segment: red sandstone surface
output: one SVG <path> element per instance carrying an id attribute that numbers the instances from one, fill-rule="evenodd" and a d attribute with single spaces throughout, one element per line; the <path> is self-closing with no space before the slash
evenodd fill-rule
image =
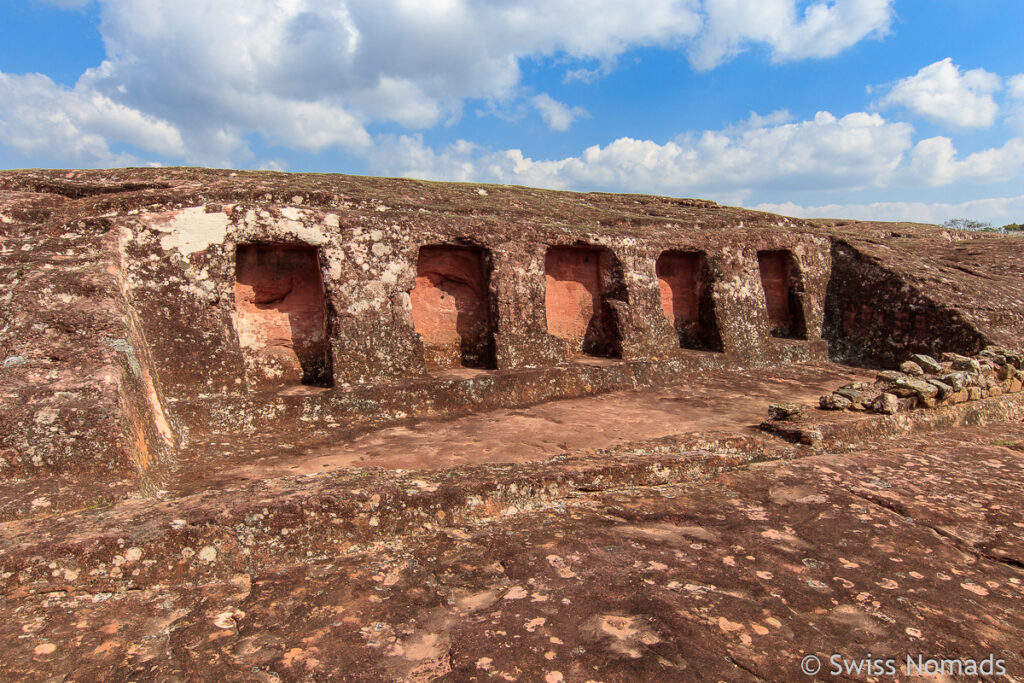
<path id="1" fill-rule="evenodd" d="M 587 336 L 593 337 L 604 325 L 601 299 L 604 285 L 601 273 L 600 252 L 595 249 L 573 247 L 548 250 L 545 261 L 545 308 L 548 333 L 568 341 L 576 354 L 582 354 L 588 342 Z"/>
<path id="2" fill-rule="evenodd" d="M 489 284 L 484 256 L 479 249 L 457 246 L 447 247 L 422 247 L 418 254 L 416 283 L 410 294 L 414 328 L 423 340 L 428 363 L 433 367 L 451 367 L 455 366 L 488 367 L 492 364 L 493 330 L 488 299 Z"/>
<path id="3" fill-rule="evenodd" d="M 326 312 L 317 256 L 315 250 L 290 247 L 252 246 L 239 249 L 237 256 L 237 278 L 235 288 L 238 334 L 242 345 L 250 348 L 271 365 L 270 369 L 254 383 L 287 384 L 316 384 L 326 360 Z"/>
<path id="4" fill-rule="evenodd" d="M 825 662 L 818 680 L 831 680 L 828 656 L 1002 659 L 1010 680 L 1024 680 L 1024 395 L 1022 391 L 1024 241 L 921 225 L 798 220 L 695 200 L 367 178 L 177 169 L 0 172 L 0 678 L 7 680 L 503 680 L 571 681 L 694 680 L 814 680 L 799 669 L 808 654 Z M 928 372 L 904 363 L 915 353 L 949 359 Z M 856 397 L 839 410 L 818 409 L 822 395 Z M 892 414 L 876 409 L 874 398 L 895 391 Z M 959 366 L 968 369 L 963 389 L 944 384 Z M 845 673 L 843 680 L 889 680 Z"/>

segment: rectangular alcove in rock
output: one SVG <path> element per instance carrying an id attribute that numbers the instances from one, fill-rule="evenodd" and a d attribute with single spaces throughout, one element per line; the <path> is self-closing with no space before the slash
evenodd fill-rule
<path id="1" fill-rule="evenodd" d="M 656 269 L 663 311 L 676 331 L 681 348 L 715 351 L 721 352 L 723 348 L 712 297 L 706 255 L 701 252 L 666 251 L 656 260 Z"/>
<path id="2" fill-rule="evenodd" d="M 423 341 L 425 361 L 428 368 L 466 367 L 475 368 L 494 368 L 494 324 L 489 287 L 491 264 L 490 254 L 485 249 L 469 246 L 435 245 L 422 247 L 419 252 L 416 283 L 410 294 L 414 327 Z"/>
<path id="3" fill-rule="evenodd" d="M 331 361 L 326 331 L 327 321 L 324 291 L 317 249 L 309 246 L 275 245 L 238 245 L 236 252 L 236 273 L 235 294 L 237 331 L 246 362 L 247 379 L 251 388 L 265 388 L 300 384 L 327 387 L 332 385 Z"/>
<path id="4" fill-rule="evenodd" d="M 584 354 L 593 356 L 614 358 L 621 357 L 619 331 L 607 301 L 608 277 L 615 269 L 614 256 L 607 249 L 588 247 L 553 247 L 547 251 L 545 262 L 545 302 L 548 333 L 564 342 L 568 356 Z"/>
<path id="5" fill-rule="evenodd" d="M 771 334 L 776 337 L 805 339 L 806 335 L 802 306 L 798 294 L 801 288 L 800 275 L 790 252 L 781 250 L 758 251 L 757 255 L 760 274 L 770 326 Z"/>

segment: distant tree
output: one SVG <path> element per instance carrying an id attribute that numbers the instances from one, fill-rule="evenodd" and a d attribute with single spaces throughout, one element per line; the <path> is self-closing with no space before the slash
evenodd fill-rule
<path id="1" fill-rule="evenodd" d="M 1004 225 L 1001 229 L 1005 232 L 1024 232 L 1024 224 L 1016 223 L 1011 223 Z"/>
<path id="2" fill-rule="evenodd" d="M 958 230 L 975 231 L 997 232 L 1002 229 L 995 227 L 989 223 L 965 218 L 953 218 L 943 223 L 944 227 Z"/>

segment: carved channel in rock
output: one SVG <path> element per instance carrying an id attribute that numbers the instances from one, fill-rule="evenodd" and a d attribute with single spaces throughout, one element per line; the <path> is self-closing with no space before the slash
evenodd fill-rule
<path id="1" fill-rule="evenodd" d="M 796 338 L 806 338 L 805 324 L 799 294 L 801 287 L 800 277 L 790 251 L 759 251 L 757 255 L 761 280 L 765 296 L 765 301 L 772 335 L 777 337 Z"/>
<path id="2" fill-rule="evenodd" d="M 327 387 L 332 385 L 331 364 L 326 331 L 326 305 L 317 249 L 312 247 L 284 245 L 239 245 L 236 252 L 236 279 L 235 290 L 238 334 L 240 343 L 246 356 L 247 374 L 250 386 L 261 387 L 302 384 Z"/>
<path id="3" fill-rule="evenodd" d="M 686 252 L 666 251 L 657 259 L 656 268 L 663 312 L 675 328 L 681 348 L 717 351 L 722 351 L 722 344 L 711 293 L 711 285 L 706 256 L 700 252 Z"/>
<path id="4" fill-rule="evenodd" d="M 621 274 L 615 278 L 618 268 L 613 255 L 606 249 L 587 247 L 553 247 L 546 253 L 545 268 L 545 302 L 548 333 L 565 342 L 568 356 L 583 354 L 600 357 L 621 357 L 619 333 L 611 303 L 615 288 L 621 288 Z"/>
<path id="5" fill-rule="evenodd" d="M 415 331 L 422 337 L 426 366 L 436 368 L 457 367 L 494 368 L 494 319 L 489 292 L 491 261 L 489 252 L 481 248 L 465 246 L 436 245 L 422 247 L 419 252 L 416 283 L 411 293 L 412 314 Z"/>

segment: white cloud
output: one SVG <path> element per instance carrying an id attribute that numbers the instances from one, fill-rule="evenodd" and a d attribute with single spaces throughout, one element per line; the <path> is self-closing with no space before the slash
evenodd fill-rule
<path id="1" fill-rule="evenodd" d="M 604 66 L 600 68 L 589 69 L 583 67 L 567 70 L 562 80 L 566 83 L 579 82 L 589 84 L 594 83 L 609 72 L 609 66 Z"/>
<path id="2" fill-rule="evenodd" d="M 802 13 L 798 11 L 798 3 L 793 0 L 704 0 L 705 26 L 696 42 L 690 47 L 690 60 L 697 69 L 711 69 L 741 52 L 752 44 L 765 44 L 770 48 L 773 60 L 781 62 L 812 57 L 833 56 L 866 38 L 887 34 L 893 15 L 892 0 L 840 0 L 814 2 L 804 7 Z"/>
<path id="3" fill-rule="evenodd" d="M 912 128 L 907 124 L 887 122 L 879 114 L 855 113 L 839 118 L 822 111 L 809 121 L 787 122 L 785 112 L 762 117 L 754 115 L 745 124 L 722 130 L 687 134 L 662 144 L 649 140 L 620 138 L 603 147 L 594 145 L 580 155 L 556 160 L 539 160 L 526 157 L 520 150 L 488 151 L 466 143 L 436 151 L 425 147 L 418 136 L 392 137 L 372 160 L 376 172 L 440 179 L 491 181 L 557 188 L 649 192 L 679 195 L 743 198 L 752 190 L 856 189 L 884 184 L 894 177 L 911 145 Z"/>
<path id="4" fill-rule="evenodd" d="M 939 136 L 919 141 L 910 153 L 910 160 L 900 180 L 902 185 L 942 186 L 961 181 L 990 182 L 1000 182 L 1010 180 L 1024 171 L 1024 137 L 1010 138 L 1002 147 L 983 150 L 969 155 L 963 159 L 958 159 L 956 150 L 950 138 Z"/>
<path id="5" fill-rule="evenodd" d="M 1012 197 L 979 199 L 956 203 L 898 202 L 882 202 L 863 204 L 832 204 L 817 206 L 803 206 L 791 202 L 760 204 L 750 208 L 797 217 L 814 218 L 846 218 L 873 221 L 899 221 L 920 222 L 940 224 L 952 218 L 965 217 L 991 223 L 996 226 L 1024 220 L 1024 195 Z"/>
<path id="6" fill-rule="evenodd" d="M 1024 133 L 1024 74 L 1019 74 L 1007 79 L 1007 89 L 1011 104 L 1007 120 L 1010 126 Z"/>
<path id="7" fill-rule="evenodd" d="M 263 162 L 258 165 L 258 170 L 281 172 L 286 171 L 288 167 L 287 163 L 285 161 L 278 159 L 272 159 Z"/>
<path id="8" fill-rule="evenodd" d="M 41 74 L 13 75 L 0 72 L 0 139 L 8 146 L 29 157 L 39 155 L 57 162 L 69 162 L 85 166 L 124 165 L 137 162 L 136 158 L 128 154 L 112 152 L 108 141 L 112 139 L 158 155 L 175 156 L 183 152 L 183 141 L 179 130 L 169 122 L 116 102 L 91 89 L 66 89 Z"/>
<path id="9" fill-rule="evenodd" d="M 1018 100 L 1024 100 L 1024 74 L 1019 74 L 1011 77 L 1007 80 L 1008 88 L 1011 97 Z"/>
<path id="10" fill-rule="evenodd" d="M 901 106 L 914 113 L 939 123 L 959 128 L 983 128 L 994 124 L 999 107 L 991 95 L 1001 88 L 1001 78 L 981 68 L 963 72 L 948 57 L 920 69 L 915 75 L 899 80 L 879 103 L 883 106 Z"/>
<path id="11" fill-rule="evenodd" d="M 578 106 L 570 107 L 554 99 L 545 92 L 530 99 L 532 103 L 548 127 L 556 131 L 567 131 L 578 116 L 586 116 L 586 110 Z"/>
<path id="12" fill-rule="evenodd" d="M 503 0 L 496 2 L 381 0 L 291 0 L 285 3 L 268 0 L 181 0 L 172 4 L 161 0 L 103 1 L 103 33 L 114 54 L 110 75 L 95 82 L 96 87 L 127 86 L 126 98 L 143 98 L 170 107 L 181 94 L 219 114 L 223 106 L 218 93 L 261 92 L 296 101 L 330 103 L 362 121 L 389 120 L 411 127 L 432 127 L 468 98 L 506 98 L 515 94 L 520 80 L 519 60 L 529 56 L 548 56 L 561 53 L 577 59 L 610 59 L 635 45 L 667 45 L 697 32 L 700 22 L 690 0 L 651 0 L 640 13 L 615 0 Z"/>
<path id="13" fill-rule="evenodd" d="M 1024 173 L 1024 137 L 1010 139 L 1002 146 L 960 157 L 950 138 L 934 137 L 914 143 L 910 124 L 888 121 L 876 113 L 855 112 L 839 118 L 827 112 L 819 112 L 812 120 L 792 121 L 785 111 L 762 116 L 753 114 L 745 122 L 719 130 L 688 133 L 666 143 L 623 137 L 604 146 L 592 145 L 577 156 L 555 159 L 533 159 L 516 149 L 494 151 L 464 141 L 436 150 L 425 145 L 419 136 L 390 137 L 379 141 L 369 160 L 375 173 L 435 179 L 520 184 L 559 189 L 621 191 L 707 197 L 728 203 L 744 203 L 751 195 L 766 196 L 818 191 L 855 191 L 873 188 L 947 186 L 956 182 L 1003 182 Z"/>
<path id="14" fill-rule="evenodd" d="M 255 135 L 283 146 L 318 151 L 335 146 L 364 155 L 371 143 L 368 127 L 389 121 L 414 130 L 457 120 L 466 99 L 515 100 L 521 97 L 521 59 L 553 56 L 570 64 L 565 77 L 587 80 L 610 70 L 625 51 L 642 45 L 685 49 L 699 41 L 690 56 L 704 68 L 758 42 L 767 43 L 776 59 L 829 56 L 889 26 L 892 0 L 819 0 L 802 10 L 806 0 L 647 0 L 641 10 L 619 0 L 438 0 L 430 3 L 408 0 L 181 0 L 98 0 L 107 60 L 83 74 L 73 92 L 83 98 L 96 98 L 179 130 L 183 145 L 179 152 L 153 150 L 157 154 L 196 163 L 228 164 L 252 158 L 246 140 Z M 567 128 L 582 111 L 555 101 L 531 101 L 555 130 Z M 118 127 L 104 132 L 97 128 L 95 145 L 114 147 L 127 141 Z M 760 7 L 774 18 L 769 30 L 762 30 L 746 15 Z M 7 89 L 11 98 L 32 98 L 31 91 L 24 81 Z M 82 7 L 87 0 L 48 0 L 61 7 Z M 747 23 L 734 31 L 737 19 Z"/>
<path id="15" fill-rule="evenodd" d="M 927 138 L 915 144 L 910 154 L 910 160 L 901 179 L 901 184 L 938 186 L 966 180 L 993 182 L 1009 180 L 1024 171 L 1024 137 L 1012 137 L 1003 145 L 969 155 L 963 159 L 957 159 L 956 150 L 951 139 L 939 136 Z"/>

